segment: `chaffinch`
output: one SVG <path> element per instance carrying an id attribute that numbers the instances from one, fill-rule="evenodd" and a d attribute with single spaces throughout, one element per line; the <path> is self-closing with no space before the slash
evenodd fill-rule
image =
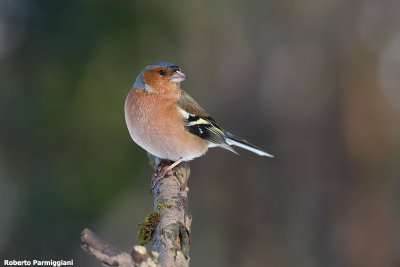
<path id="1" fill-rule="evenodd" d="M 186 75 L 182 73 L 180 67 L 174 64 L 166 62 L 157 62 L 144 68 L 138 76 L 126 99 L 125 106 L 125 118 L 130 135 L 135 142 L 149 153 L 161 159 L 175 161 L 171 169 L 182 161 L 189 161 L 206 153 L 208 147 L 221 147 L 237 154 L 231 146 L 237 146 L 263 156 L 274 157 L 265 151 L 241 138 L 236 136 L 221 128 L 204 110 L 196 101 L 180 88 L 180 83 L 186 79 Z"/>

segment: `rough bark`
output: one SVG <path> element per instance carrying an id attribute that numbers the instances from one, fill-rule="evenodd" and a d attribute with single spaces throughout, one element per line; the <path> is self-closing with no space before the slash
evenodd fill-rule
<path id="1" fill-rule="evenodd" d="M 189 266 L 190 233 L 191 229 L 191 216 L 188 211 L 188 193 L 187 180 L 190 174 L 190 170 L 186 163 L 178 165 L 175 169 L 175 175 L 161 180 L 154 190 L 154 205 L 157 206 L 157 203 L 162 203 L 164 207 L 161 211 L 160 216 L 160 222 L 157 227 L 153 236 L 153 249 L 160 254 L 159 262 L 161 266 Z"/>
<path id="2" fill-rule="evenodd" d="M 119 250 L 115 248 L 88 229 L 83 230 L 81 238 L 82 242 L 82 248 L 104 264 L 109 266 L 130 267 L 136 266 L 145 267 L 161 266 L 161 267 L 184 266 L 189 266 L 190 233 L 191 229 L 191 216 L 188 211 L 188 192 L 187 181 L 190 174 L 190 169 L 185 162 L 174 168 L 173 174 L 160 180 L 155 186 L 153 190 L 154 194 L 154 212 L 159 213 L 159 222 L 152 236 L 153 247 L 153 251 L 149 253 L 144 246 L 134 246 L 131 254 Z M 149 155 L 150 162 L 155 166 L 159 166 L 160 160 Z M 163 167 L 167 169 L 168 165 Z"/>

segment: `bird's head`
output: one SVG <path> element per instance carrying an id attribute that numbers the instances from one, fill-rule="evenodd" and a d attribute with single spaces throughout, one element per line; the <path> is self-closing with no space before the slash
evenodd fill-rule
<path id="1" fill-rule="evenodd" d="M 186 75 L 182 73 L 180 67 L 174 64 L 166 62 L 157 62 L 148 66 L 140 72 L 134 84 L 133 88 L 145 90 L 151 92 L 159 92 L 167 90 L 171 90 L 179 87 L 180 82 L 186 79 Z"/>

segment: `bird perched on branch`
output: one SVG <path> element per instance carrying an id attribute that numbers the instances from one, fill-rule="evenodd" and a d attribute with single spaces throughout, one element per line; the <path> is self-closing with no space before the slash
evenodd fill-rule
<path id="1" fill-rule="evenodd" d="M 274 157 L 262 149 L 232 134 L 220 127 L 210 115 L 192 98 L 180 88 L 180 83 L 186 79 L 186 75 L 181 72 L 181 68 L 174 64 L 166 62 L 157 62 L 148 66 L 141 71 L 126 99 L 125 106 L 125 116 L 128 129 L 133 140 L 149 153 L 161 159 L 176 161 L 170 167 L 161 174 L 160 178 L 182 161 L 189 161 L 206 153 L 209 147 L 220 147 L 237 154 L 231 146 L 237 146 L 255 153 L 261 156 Z"/>

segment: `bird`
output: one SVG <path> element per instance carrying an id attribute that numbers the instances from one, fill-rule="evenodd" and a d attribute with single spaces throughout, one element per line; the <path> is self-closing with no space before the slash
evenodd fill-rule
<path id="1" fill-rule="evenodd" d="M 250 143 L 246 140 L 236 136 L 224 129 L 187 93 L 181 89 L 181 82 L 187 78 L 179 66 L 168 62 L 156 62 L 146 67 L 139 73 L 133 86 L 127 95 L 124 108 L 127 127 L 132 139 L 142 148 L 155 157 L 173 162 L 158 178 L 162 177 L 179 163 L 190 161 L 205 154 L 209 148 L 214 147 L 223 148 L 237 154 L 232 145 L 255 153 L 261 156 L 274 157 L 259 147 Z"/>

